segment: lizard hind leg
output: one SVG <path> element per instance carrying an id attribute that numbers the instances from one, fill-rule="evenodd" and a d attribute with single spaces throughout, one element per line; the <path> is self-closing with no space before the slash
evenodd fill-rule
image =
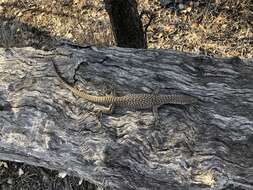
<path id="1" fill-rule="evenodd" d="M 108 108 L 106 108 L 95 110 L 97 117 L 101 117 L 103 115 L 101 114 L 106 114 L 111 115 L 113 113 L 115 106 L 112 104 L 110 104 Z"/>
<path id="2" fill-rule="evenodd" d="M 112 102 L 109 106 L 110 107 L 106 107 L 95 110 L 95 112 L 98 118 L 99 118 L 104 114 L 111 115 L 113 113 L 115 106 Z M 110 85 L 108 86 L 103 90 L 106 91 L 106 95 L 104 95 L 108 97 L 109 96 L 113 97 L 111 96 L 116 96 L 116 92 L 115 87 L 114 87 Z"/>

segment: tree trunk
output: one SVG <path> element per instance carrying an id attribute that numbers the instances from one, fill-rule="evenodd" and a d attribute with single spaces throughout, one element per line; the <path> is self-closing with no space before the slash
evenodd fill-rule
<path id="1" fill-rule="evenodd" d="M 0 49 L 0 126 L 1 132 L 0 159 L 22 162 L 57 170 L 82 177 L 99 186 L 110 189 L 208 189 L 253 189 L 253 65 L 253 64 L 236 58 L 220 59 L 162 50 L 144 50 L 113 48 L 76 48 L 66 45 L 58 48 L 53 52 L 26 48 Z M 113 86 L 119 95 L 134 93 L 149 93 L 158 88 L 162 94 L 174 93 L 191 95 L 199 99 L 198 103 L 193 105 L 164 105 L 159 109 L 160 121 L 159 126 L 153 127 L 154 118 L 151 110 L 132 110 L 116 108 L 115 113 L 98 118 L 93 111 L 101 106 L 83 100 L 75 96 L 69 91 L 61 86 L 53 68 L 52 59 L 54 60 L 64 78 L 69 82 L 91 94 L 103 95 L 105 86 Z"/>
<path id="2" fill-rule="evenodd" d="M 110 18 L 112 29 L 117 46 L 121 47 L 138 48 L 147 48 L 147 43 L 145 38 L 145 34 L 144 34 L 142 22 L 138 13 L 137 4 L 135 0 L 104 0 L 105 6 Z"/>

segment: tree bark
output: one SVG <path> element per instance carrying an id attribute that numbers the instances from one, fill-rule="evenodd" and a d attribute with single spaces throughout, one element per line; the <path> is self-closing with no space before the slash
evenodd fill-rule
<path id="1" fill-rule="evenodd" d="M 110 18 L 112 29 L 117 46 L 121 47 L 138 48 L 147 48 L 147 43 L 145 38 L 145 34 L 144 34 L 142 22 L 138 13 L 137 4 L 135 0 L 104 0 L 105 6 Z"/>
<path id="2" fill-rule="evenodd" d="M 65 45 L 57 48 L 54 52 L 38 50 L 31 48 L 0 49 L 0 128 L 1 132 L 0 159 L 22 162 L 57 170 L 81 177 L 101 187 L 111 189 L 225 189 L 253 189 L 253 181 L 253 62 L 232 58 L 221 59 L 162 50 L 143 50 L 116 48 L 102 48 L 98 49 L 93 47 L 79 48 Z M 179 105 L 164 105 L 159 109 L 160 123 L 158 127 L 153 126 L 154 119 L 151 110 L 132 110 L 116 108 L 115 113 L 97 118 L 94 110 L 102 106 L 88 102 L 77 97 L 62 87 L 53 69 L 52 60 L 54 60 L 65 79 L 79 88 L 84 89 L 91 94 L 103 95 L 105 86 L 113 86 L 119 95 L 131 93 L 149 93 L 158 88 L 162 94 L 174 93 L 191 95 L 199 99 L 197 104 L 185 106 Z"/>

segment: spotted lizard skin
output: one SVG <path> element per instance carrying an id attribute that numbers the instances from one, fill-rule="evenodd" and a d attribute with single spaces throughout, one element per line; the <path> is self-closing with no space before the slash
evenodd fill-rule
<path id="1" fill-rule="evenodd" d="M 182 105 L 195 103 L 196 99 L 190 96 L 184 95 L 178 95 L 174 94 L 170 95 L 150 94 L 130 94 L 123 96 L 114 96 L 110 95 L 106 96 L 98 96 L 90 95 L 83 91 L 80 91 L 73 87 L 69 84 L 61 77 L 57 68 L 55 64 L 54 63 L 54 67 L 58 77 L 61 82 L 63 86 L 70 90 L 71 92 L 80 97 L 91 102 L 103 105 L 111 105 L 120 107 L 124 107 L 136 109 L 142 109 L 151 108 L 158 107 L 165 104 L 178 104 Z"/>

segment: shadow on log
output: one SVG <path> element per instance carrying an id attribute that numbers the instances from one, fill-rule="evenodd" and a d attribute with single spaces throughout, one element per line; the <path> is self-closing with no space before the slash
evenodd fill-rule
<path id="1" fill-rule="evenodd" d="M 253 189 L 253 64 L 236 58 L 221 59 L 180 53 L 172 51 L 127 49 L 117 48 L 98 49 L 93 47 L 76 48 L 66 45 L 53 51 L 45 51 L 28 48 L 0 49 L 0 116 L 1 144 L 0 159 L 22 162 L 38 166 L 54 169 L 84 178 L 97 185 L 107 189 L 233 189 Z M 159 109 L 160 121 L 159 127 L 153 127 L 153 115 L 151 110 L 133 110 L 116 108 L 115 113 L 111 115 L 104 115 L 98 119 L 93 111 L 101 106 L 83 100 L 75 96 L 66 89 L 62 88 L 53 68 L 52 59 L 55 61 L 64 78 L 79 88 L 95 95 L 103 95 L 107 87 L 114 87 L 119 95 L 123 95 L 131 93 L 150 93 L 159 87 L 162 94 L 188 94 L 199 99 L 198 104 L 185 106 L 181 105 L 164 105 Z"/>

